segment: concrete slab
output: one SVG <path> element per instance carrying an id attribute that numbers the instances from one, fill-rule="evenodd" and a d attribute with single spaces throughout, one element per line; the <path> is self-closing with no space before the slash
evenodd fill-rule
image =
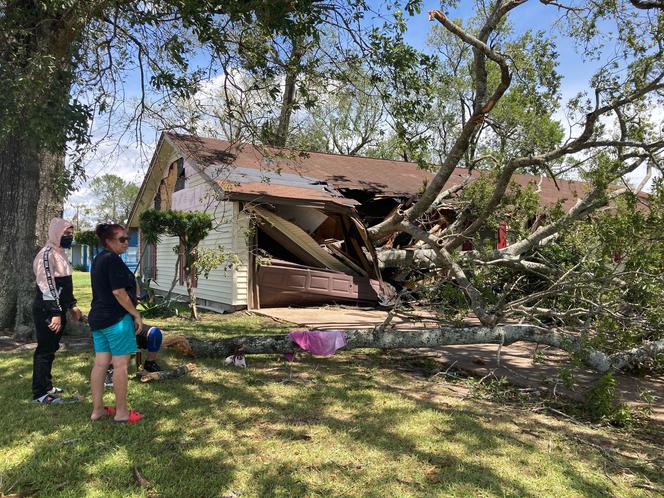
<path id="1" fill-rule="evenodd" d="M 482 378 L 492 372 L 498 378 L 507 378 L 510 383 L 522 387 L 530 387 L 557 394 L 582 403 L 586 399 L 588 391 L 599 376 L 595 371 L 576 367 L 571 370 L 574 381 L 574 389 L 569 389 L 564 386 L 560 373 L 560 367 L 567 364 L 567 355 L 564 351 L 550 347 L 538 347 L 531 343 L 518 342 L 501 349 L 500 366 L 498 366 L 497 345 L 467 345 L 449 346 L 437 349 L 417 350 L 407 350 L 413 354 L 421 356 L 429 356 L 447 367 L 453 363 L 456 368 Z M 636 407 L 643 407 L 647 406 L 642 396 L 643 391 L 649 392 L 653 398 L 653 403 L 648 407 L 653 411 L 649 418 L 664 426 L 664 378 L 649 376 L 641 378 L 618 373 L 615 374 L 616 386 L 622 400 Z M 537 364 L 533 360 L 537 349 L 541 354 Z"/>
<path id="2" fill-rule="evenodd" d="M 364 329 L 382 324 L 388 316 L 388 311 L 364 308 L 336 306 L 320 306 L 322 307 L 299 308 L 263 308 L 259 310 L 252 310 L 252 313 L 272 318 L 279 321 L 292 323 L 300 327 L 323 330 L 336 329 Z M 410 329 L 434 325 L 433 314 L 422 309 L 411 313 L 402 313 L 394 317 L 391 323 L 398 329 Z"/>
<path id="3" fill-rule="evenodd" d="M 566 362 L 567 354 L 555 348 L 540 346 L 539 351 L 543 353 L 542 362 L 534 363 L 533 358 L 538 345 L 520 342 L 501 348 L 500 368 L 497 363 L 497 345 L 463 345 L 432 349 L 407 350 L 413 354 L 429 356 L 446 365 L 454 363 L 457 368 L 481 377 L 493 372 L 497 377 L 506 377 L 513 385 L 543 389 L 579 401 L 583 401 L 589 388 L 599 376 L 593 371 L 575 367 L 572 372 L 575 382 L 574 390 L 566 389 L 561 380 L 559 367 Z M 312 308 L 266 308 L 252 312 L 300 327 L 311 329 L 360 329 L 381 325 L 387 316 L 387 311 L 339 306 L 324 306 Z M 617 388 L 623 400 L 635 406 L 643 406 L 642 391 L 649 391 L 654 398 L 651 418 L 657 422 L 664 424 L 664 379 L 651 377 L 641 378 L 620 374 L 616 374 Z M 431 312 L 420 310 L 396 315 L 392 322 L 396 329 L 405 330 L 437 325 Z M 477 319 L 467 319 L 468 325 L 479 325 Z"/>

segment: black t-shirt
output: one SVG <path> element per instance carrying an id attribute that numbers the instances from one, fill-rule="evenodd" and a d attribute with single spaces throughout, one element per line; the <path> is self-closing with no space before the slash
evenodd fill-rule
<path id="1" fill-rule="evenodd" d="M 136 282 L 133 274 L 118 255 L 104 249 L 94 259 L 91 270 L 92 297 L 91 310 L 88 317 L 89 325 L 93 331 L 106 328 L 120 321 L 128 313 L 117 300 L 112 291 L 119 289 L 125 289 L 133 303 L 137 304 L 136 293 Z"/>

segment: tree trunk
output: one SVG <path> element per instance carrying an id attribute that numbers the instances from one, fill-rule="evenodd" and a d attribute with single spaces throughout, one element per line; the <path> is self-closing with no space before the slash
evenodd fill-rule
<path id="1" fill-rule="evenodd" d="M 33 297 L 34 279 L 32 272 L 32 262 L 37 250 L 35 233 L 37 208 L 40 198 L 39 192 L 40 174 L 40 156 L 35 142 L 17 132 L 8 137 L 6 141 L 0 145 L 0 209 L 2 220 L 0 224 L 0 279 L 0 328 L 10 328 L 18 327 L 17 334 L 21 336 L 31 335 L 32 325 L 30 306 Z"/>
<path id="2" fill-rule="evenodd" d="M 53 187 L 56 178 L 64 168 L 64 158 L 53 154 L 39 153 L 33 141 L 24 137 L 15 136 L 10 138 L 0 152 L 0 205 L 0 209 L 3 214 L 3 221 L 0 225 L 0 234 L 3 242 L 0 249 L 0 257 L 3 263 L 0 267 L 0 327 L 14 329 L 14 334 L 17 338 L 24 339 L 31 337 L 34 329 L 31 311 L 35 281 L 32 269 L 32 262 L 38 249 L 46 242 L 49 223 L 52 217 L 61 215 L 63 202 L 62 196 L 57 194 Z"/>
<path id="3" fill-rule="evenodd" d="M 189 298 L 191 314 L 190 318 L 193 320 L 198 320 L 199 318 L 197 307 L 196 299 L 195 290 L 193 286 L 193 276 L 187 272 L 186 279 L 187 290 Z"/>
<path id="4" fill-rule="evenodd" d="M 629 351 L 609 355 L 585 346 L 579 337 L 560 333 L 529 325 L 506 325 L 493 328 L 481 327 L 466 327 L 462 328 L 446 327 L 412 330 L 386 330 L 374 329 L 345 331 L 347 343 L 346 349 L 368 348 L 381 349 L 398 349 L 435 348 L 444 346 L 470 344 L 488 344 L 507 345 L 520 341 L 549 345 L 573 353 L 581 353 L 587 365 L 598 372 L 621 369 L 655 357 L 664 353 L 664 340 L 649 343 Z M 172 338 L 164 342 L 164 346 L 172 344 L 178 351 L 195 356 L 218 357 L 226 357 L 233 354 L 268 354 L 292 352 L 300 348 L 286 334 L 267 336 L 242 336 L 219 340 L 202 340 L 190 337 L 184 338 Z"/>
<path id="5" fill-rule="evenodd" d="M 6 103 L 9 115 L 8 127 L 0 137 L 0 211 L 2 215 L 0 226 L 0 328 L 15 328 L 15 337 L 28 338 L 34 330 L 30 308 L 34 293 L 33 259 L 41 243 L 46 242 L 49 219 L 62 211 L 62 196 L 55 187 L 55 179 L 64 169 L 65 133 L 61 133 L 66 124 L 61 115 L 70 98 L 71 78 L 68 68 L 71 63 L 72 45 L 79 32 L 69 23 L 68 9 L 57 12 L 42 8 L 27 0 L 14 0 L 5 7 L 14 13 L 6 29 L 14 33 L 0 49 L 0 66 L 3 75 L 25 82 L 9 90 Z M 46 60 L 55 61 L 56 71 L 47 64 L 40 66 Z M 21 89 L 37 88 L 38 92 L 25 94 Z M 17 117 L 13 113 L 20 113 L 19 124 L 12 122 Z M 33 126 L 40 119 L 45 126 Z M 54 154 L 47 153 L 46 150 L 60 151 Z"/>
<path id="6" fill-rule="evenodd" d="M 54 154 L 43 151 L 39 156 L 39 200 L 33 208 L 35 214 L 34 243 L 28 259 L 18 258 L 16 267 L 22 276 L 18 283 L 17 290 L 17 310 L 15 324 L 15 335 L 26 337 L 28 327 L 32 333 L 33 328 L 31 306 L 34 295 L 35 280 L 31 264 L 36 252 L 45 244 L 48 238 L 48 228 L 53 217 L 61 217 L 63 213 L 63 196 L 61 190 L 55 186 L 61 184 L 62 176 L 65 167 L 64 154 Z"/>
<path id="7" fill-rule="evenodd" d="M 296 37 L 292 39 L 292 51 L 287 63 L 284 90 L 277 129 L 271 145 L 282 147 L 286 146 L 290 124 L 290 119 L 294 108 L 297 79 L 301 71 L 300 64 L 302 58 L 304 54 L 302 46 L 303 39 Z"/>

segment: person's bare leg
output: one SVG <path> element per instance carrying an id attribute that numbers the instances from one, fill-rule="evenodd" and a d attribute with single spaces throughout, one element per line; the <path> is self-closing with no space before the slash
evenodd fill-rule
<path id="1" fill-rule="evenodd" d="M 129 411 L 127 405 L 128 375 L 128 365 L 131 357 L 128 353 L 127 355 L 115 356 L 112 357 L 112 361 L 114 366 L 113 375 L 113 389 L 115 394 L 116 404 L 116 411 L 115 420 L 127 420 L 129 416 Z"/>
<path id="2" fill-rule="evenodd" d="M 91 372 L 90 381 L 93 406 L 93 410 L 91 416 L 91 420 L 95 420 L 104 415 L 105 413 L 103 402 L 104 386 L 104 381 L 105 375 L 111 360 L 111 353 L 109 352 L 95 353 L 95 362 Z"/>

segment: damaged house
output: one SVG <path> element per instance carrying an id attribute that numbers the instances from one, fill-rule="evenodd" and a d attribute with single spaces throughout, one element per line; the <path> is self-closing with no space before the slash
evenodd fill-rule
<path id="1" fill-rule="evenodd" d="M 395 290 L 383 281 L 376 251 L 365 228 L 384 219 L 392 210 L 414 198 L 433 174 L 407 162 L 313 152 L 301 153 L 194 136 L 163 133 L 160 139 L 129 219 L 129 229 L 139 229 L 139 215 L 148 208 L 195 211 L 204 210 L 215 218 L 215 228 L 200 246 L 216 249 L 220 247 L 238 257 L 235 264 L 213 270 L 207 279 L 198 280 L 196 291 L 199 307 L 220 311 L 337 302 L 372 304 L 388 302 Z M 177 238 L 164 237 L 156 247 L 139 242 L 142 255 L 140 271 L 157 293 L 166 293 L 174 282 L 173 293 L 187 297 L 183 271 L 176 275 L 177 243 Z M 578 196 L 575 192 L 583 183 L 558 180 L 557 185 L 550 179 L 516 174 L 514 180 L 523 185 L 536 183 L 542 205 L 551 205 L 561 200 L 568 208 Z M 480 173 L 459 168 L 450 179 L 451 184 L 460 183 Z M 506 223 L 497 232 L 486 236 L 494 237 L 498 248 L 508 244 Z M 409 240 L 392 239 L 383 242 L 385 248 L 408 248 Z M 454 207 L 442 207 L 439 220 L 454 219 Z"/>

